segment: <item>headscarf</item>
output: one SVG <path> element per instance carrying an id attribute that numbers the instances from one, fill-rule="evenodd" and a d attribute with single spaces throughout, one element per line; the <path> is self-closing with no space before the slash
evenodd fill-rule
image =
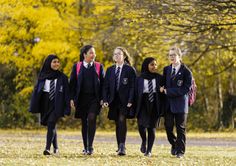
<path id="1" fill-rule="evenodd" d="M 151 57 L 148 57 L 144 59 L 141 70 L 141 76 L 142 78 L 150 80 L 155 78 L 157 75 L 157 73 L 151 73 L 148 68 L 148 66 L 151 62 L 155 60 L 155 59 Z"/>
<path id="2" fill-rule="evenodd" d="M 54 79 L 58 78 L 61 74 L 62 73 L 58 70 L 54 70 L 51 68 L 51 64 L 54 59 L 59 59 L 56 55 L 50 54 L 52 55 L 48 55 L 48 56 L 45 60 L 40 72 L 39 75 L 38 79 L 40 80 L 51 79 L 51 80 Z"/>

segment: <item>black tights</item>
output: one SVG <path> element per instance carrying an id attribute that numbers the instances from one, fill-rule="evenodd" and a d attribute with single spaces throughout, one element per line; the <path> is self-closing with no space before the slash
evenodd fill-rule
<path id="1" fill-rule="evenodd" d="M 52 122 L 50 122 L 47 124 L 48 130 L 47 129 L 46 144 L 46 150 L 50 150 L 51 144 L 53 144 L 54 149 L 58 149 L 57 138 L 56 123 Z"/>
<path id="2" fill-rule="evenodd" d="M 144 143 L 146 147 L 147 138 L 146 140 L 146 129 L 147 129 L 148 133 L 148 140 L 147 151 L 150 152 L 151 152 L 154 142 L 155 138 L 155 128 L 147 128 L 144 127 L 140 125 L 138 126 L 139 128 L 139 133 L 141 137 L 143 145 Z"/>
<path id="3" fill-rule="evenodd" d="M 82 135 L 83 139 L 84 149 L 86 149 L 93 146 L 93 142 L 95 134 L 96 128 L 96 114 L 94 113 L 89 113 L 87 117 L 88 118 L 82 119 Z"/>
<path id="4" fill-rule="evenodd" d="M 116 137 L 118 146 L 118 148 L 120 143 L 124 143 L 125 145 L 127 131 L 126 118 L 120 111 L 118 119 L 115 121 L 116 125 Z"/>

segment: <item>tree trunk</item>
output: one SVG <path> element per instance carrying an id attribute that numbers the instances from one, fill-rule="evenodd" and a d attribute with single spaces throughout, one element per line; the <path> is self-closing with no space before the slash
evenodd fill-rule
<path id="1" fill-rule="evenodd" d="M 205 91 L 206 87 L 205 85 L 205 81 L 204 80 L 201 92 L 203 92 L 202 95 L 203 93 L 204 103 L 204 104 L 206 112 L 209 112 L 209 100 L 207 96 Z"/>
<path id="2" fill-rule="evenodd" d="M 228 78 L 229 82 L 229 87 L 228 91 L 229 95 L 232 95 L 233 96 L 235 91 L 234 90 L 235 83 L 233 82 L 235 82 L 234 77 L 235 79 L 234 74 L 234 72 L 235 68 L 233 67 L 231 67 L 229 71 L 229 80 Z M 232 112 L 230 120 L 231 118 L 231 128 L 233 129 L 235 128 L 235 124 L 234 120 L 235 114 L 236 111 L 234 107 L 233 106 L 231 112 L 232 110 Z"/>
<path id="3" fill-rule="evenodd" d="M 223 102 L 222 89 L 221 78 L 219 74 L 217 77 L 217 90 L 218 106 L 218 119 L 217 117 L 218 121 L 218 128 L 222 127 L 222 116 Z"/>

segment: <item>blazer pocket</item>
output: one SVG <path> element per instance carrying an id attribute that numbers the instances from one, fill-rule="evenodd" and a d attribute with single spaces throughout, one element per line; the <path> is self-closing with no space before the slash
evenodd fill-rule
<path id="1" fill-rule="evenodd" d="M 128 83 L 128 78 L 123 78 L 122 80 L 122 84 L 125 85 L 129 84 Z"/>
<path id="2" fill-rule="evenodd" d="M 63 89 L 64 91 L 62 84 L 59 88 L 59 92 L 62 93 L 63 93 Z"/>
<path id="3" fill-rule="evenodd" d="M 183 85 L 183 79 L 178 79 L 177 82 L 177 86 L 180 87 Z"/>

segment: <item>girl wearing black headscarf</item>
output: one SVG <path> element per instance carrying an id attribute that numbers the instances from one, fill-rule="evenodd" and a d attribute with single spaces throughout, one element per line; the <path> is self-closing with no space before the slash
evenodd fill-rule
<path id="1" fill-rule="evenodd" d="M 59 118 L 70 114 L 69 91 L 68 79 L 66 75 L 59 71 L 60 64 L 59 59 L 56 55 L 49 55 L 46 59 L 39 74 L 38 80 L 33 92 L 30 105 L 30 112 L 35 113 L 40 113 L 40 121 L 41 125 L 47 126 L 48 130 L 47 131 L 46 143 L 46 147 L 43 153 L 45 155 L 50 155 L 50 148 L 52 143 L 53 145 L 55 154 L 58 153 L 57 135 L 56 128 L 56 124 Z"/>
<path id="2" fill-rule="evenodd" d="M 151 156 L 151 152 L 155 138 L 155 129 L 159 122 L 160 118 L 162 114 L 161 107 L 161 94 L 159 90 L 161 83 L 162 76 L 156 72 L 157 67 L 157 63 L 155 59 L 151 57 L 147 57 L 143 62 L 141 70 L 141 74 L 136 80 L 136 89 L 135 87 L 136 100 L 137 104 L 136 105 L 136 115 L 138 123 L 139 131 L 142 141 L 141 147 L 140 149 L 142 153 L 149 157 Z M 148 140 L 146 137 L 146 129 L 148 133 Z"/>

